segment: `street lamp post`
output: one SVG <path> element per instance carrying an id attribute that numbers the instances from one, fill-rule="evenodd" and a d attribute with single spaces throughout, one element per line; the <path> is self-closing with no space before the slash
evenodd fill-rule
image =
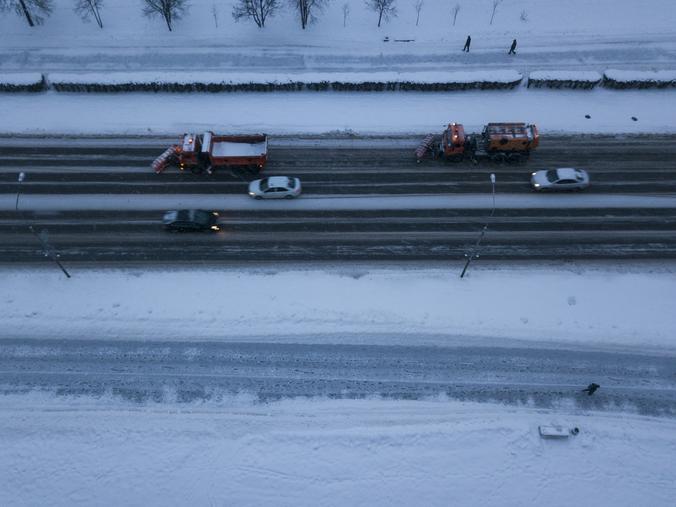
<path id="1" fill-rule="evenodd" d="M 72 277 L 60 261 L 60 255 L 56 252 L 54 250 L 44 237 L 36 232 L 32 225 L 28 225 L 29 230 L 37 239 L 40 243 L 42 247 L 44 255 L 54 261 L 68 279 Z M 25 172 L 20 172 L 17 179 L 18 185 L 15 206 L 15 211 L 18 212 L 19 206 L 19 200 L 21 189 L 21 183 L 25 180 L 26 176 Z"/>
<path id="2" fill-rule="evenodd" d="M 460 278 L 463 278 L 467 271 L 472 260 L 476 258 L 477 260 L 479 257 L 479 248 L 482 240 L 486 232 L 488 227 L 488 223 L 485 223 L 474 246 L 473 250 L 469 253 L 465 254 L 466 260 L 465 264 L 461 273 Z M 490 214 L 490 218 L 494 217 L 495 209 L 495 190 L 496 178 L 494 173 L 490 173 L 490 179 L 492 186 L 492 209 Z"/>
<path id="3" fill-rule="evenodd" d="M 19 199 L 21 190 L 21 184 L 24 180 L 25 178 L 25 174 L 24 172 L 20 172 L 17 180 L 18 184 L 16 197 L 15 208 L 15 212 L 18 212 Z"/>

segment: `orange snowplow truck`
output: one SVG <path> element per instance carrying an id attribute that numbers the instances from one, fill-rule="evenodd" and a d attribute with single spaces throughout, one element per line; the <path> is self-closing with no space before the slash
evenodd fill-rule
<path id="1" fill-rule="evenodd" d="M 441 136 L 429 135 L 423 140 L 416 151 L 416 155 L 418 162 L 425 158 L 442 158 L 453 161 L 460 161 L 466 159 L 476 161 L 481 158 L 486 158 L 500 162 L 518 162 L 526 159 L 529 155 L 539 144 L 539 134 L 536 126 L 532 124 L 518 123 L 490 123 L 485 126 L 480 134 L 466 134 L 462 124 L 450 123 Z"/>
<path id="2" fill-rule="evenodd" d="M 247 167 L 262 170 L 267 161 L 267 148 L 268 142 L 266 134 L 248 135 L 217 135 L 207 130 L 203 135 L 184 134 L 181 144 L 172 146 L 168 149 L 153 162 L 152 167 L 158 174 L 171 165 L 176 165 L 182 170 L 189 170 L 197 175 L 205 171 L 210 174 L 219 167 Z"/>

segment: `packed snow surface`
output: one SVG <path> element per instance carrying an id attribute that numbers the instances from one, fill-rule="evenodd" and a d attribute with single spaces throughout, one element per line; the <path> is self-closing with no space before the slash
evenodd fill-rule
<path id="1" fill-rule="evenodd" d="M 245 398 L 197 404 L 135 404 L 118 402 L 105 396 L 96 400 L 29 395 L 0 397 L 0 505 L 117 505 L 354 506 L 549 506 L 592 505 L 601 507 L 672 506 L 676 493 L 676 424 L 673 420 L 574 410 L 551 411 L 435 400 L 414 402 L 371 400 L 292 400 L 258 405 Z M 563 440 L 543 440 L 538 434 L 538 426 L 555 424 L 567 429 L 578 428 L 580 433 Z"/>
<path id="2" fill-rule="evenodd" d="M 676 349 L 676 313 L 676 270 L 675 266 L 597 267 L 582 265 L 483 265 L 477 260 L 465 279 L 460 279 L 461 261 L 442 268 L 372 268 L 361 266 L 338 268 L 264 268 L 163 269 L 133 268 L 102 270 L 74 266 L 69 268 L 73 277 L 67 280 L 55 266 L 20 269 L 0 268 L 3 282 L 0 288 L 1 338 L 66 338 L 155 339 L 159 340 L 190 339 L 237 340 L 265 336 L 265 341 L 294 340 L 294 336 L 311 335 L 322 341 L 339 340 L 336 335 L 351 334 L 347 341 L 383 340 L 389 344 L 403 338 L 408 344 L 431 343 L 445 344 L 444 337 L 464 337 L 469 345 L 473 339 L 492 338 L 497 344 L 507 339 Z"/>

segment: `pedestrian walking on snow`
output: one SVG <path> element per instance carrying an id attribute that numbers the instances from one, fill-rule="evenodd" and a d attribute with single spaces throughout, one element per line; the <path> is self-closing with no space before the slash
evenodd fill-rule
<path id="1" fill-rule="evenodd" d="M 587 388 L 583 389 L 582 392 L 586 392 L 588 395 L 589 396 L 593 395 L 596 390 L 601 386 L 595 383 L 592 383 L 588 385 Z"/>
<path id="2" fill-rule="evenodd" d="M 509 51 L 508 54 L 516 54 L 517 41 L 515 38 L 512 43 Z"/>
<path id="3" fill-rule="evenodd" d="M 472 36 L 468 35 L 464 46 L 463 49 L 463 53 L 464 51 L 468 52 L 470 51 L 471 37 Z"/>

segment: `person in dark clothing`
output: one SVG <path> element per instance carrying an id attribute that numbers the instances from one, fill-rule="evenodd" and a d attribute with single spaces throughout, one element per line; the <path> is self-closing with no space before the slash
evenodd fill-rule
<path id="1" fill-rule="evenodd" d="M 468 35 L 464 47 L 463 46 L 463 51 L 469 52 L 470 50 L 471 38 L 472 37 Z"/>
<path id="2" fill-rule="evenodd" d="M 582 392 L 586 392 L 588 395 L 589 396 L 593 395 L 596 390 L 601 386 L 595 383 L 592 383 L 588 385 L 587 388 L 583 389 Z"/>
<path id="3" fill-rule="evenodd" d="M 515 38 L 512 43 L 509 51 L 508 54 L 516 54 L 517 41 Z"/>

